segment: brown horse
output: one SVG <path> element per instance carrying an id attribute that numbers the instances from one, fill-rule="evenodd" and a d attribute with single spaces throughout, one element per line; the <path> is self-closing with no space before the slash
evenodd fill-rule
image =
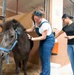
<path id="1" fill-rule="evenodd" d="M 22 65 L 23 65 L 24 75 L 28 75 L 26 73 L 26 67 L 29 55 L 30 52 L 33 46 L 33 41 L 29 40 L 27 35 L 26 30 L 17 20 L 13 19 L 13 20 L 8 21 L 3 24 L 2 27 L 3 30 L 1 36 L 2 34 L 2 40 L 0 44 L 0 58 L 3 58 L 7 56 L 10 52 L 12 50 L 13 53 L 16 66 L 16 75 L 19 75 L 20 70 L 21 66 Z"/>

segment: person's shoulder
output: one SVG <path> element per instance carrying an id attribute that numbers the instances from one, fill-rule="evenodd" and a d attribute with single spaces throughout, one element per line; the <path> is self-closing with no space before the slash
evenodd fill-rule
<path id="1" fill-rule="evenodd" d="M 44 18 L 42 18 L 42 22 L 49 22 Z"/>
<path id="2" fill-rule="evenodd" d="M 74 22 L 72 23 L 71 24 L 70 26 L 74 28 Z"/>
<path id="3" fill-rule="evenodd" d="M 43 24 L 49 24 L 48 19 L 47 21 L 44 17 L 41 22 Z"/>
<path id="4" fill-rule="evenodd" d="M 65 25 L 65 26 L 62 27 L 64 28 L 69 27 L 67 26 L 69 25 Z"/>
<path id="5" fill-rule="evenodd" d="M 69 27 L 74 27 L 74 22 L 73 22 L 69 25 L 67 26 Z"/>
<path id="6" fill-rule="evenodd" d="M 64 25 L 66 26 L 63 26 L 62 30 L 65 31 L 65 30 L 68 26 L 69 25 Z"/>

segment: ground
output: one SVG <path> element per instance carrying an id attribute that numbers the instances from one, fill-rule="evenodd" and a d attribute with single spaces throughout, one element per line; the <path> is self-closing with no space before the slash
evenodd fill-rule
<path id="1" fill-rule="evenodd" d="M 60 64 L 52 63 L 51 66 L 51 75 L 72 75 L 71 65 L 69 64 L 65 66 L 62 67 Z M 3 61 L 2 74 L 3 75 L 16 75 L 15 70 L 15 64 L 13 58 L 10 59 L 10 64 L 6 64 L 5 60 Z M 40 73 L 40 66 L 36 65 L 37 64 L 33 64 L 29 62 L 28 62 L 27 66 L 28 64 L 27 69 L 27 75 L 39 75 Z M 23 71 L 21 69 L 20 75 L 23 75 Z"/>
<path id="2" fill-rule="evenodd" d="M 16 73 L 15 68 L 15 64 L 13 58 L 11 58 L 10 63 L 11 64 L 6 64 L 5 60 L 3 61 L 2 74 L 3 75 L 16 75 L 15 71 Z M 27 75 L 39 75 L 40 71 L 39 66 L 28 62 L 27 71 Z M 23 71 L 21 69 L 20 75 L 23 75 Z"/>

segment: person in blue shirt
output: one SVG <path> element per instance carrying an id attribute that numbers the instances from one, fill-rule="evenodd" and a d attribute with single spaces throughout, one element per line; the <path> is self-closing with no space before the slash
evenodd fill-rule
<path id="1" fill-rule="evenodd" d="M 45 14 L 43 10 L 39 9 L 41 10 L 37 9 L 39 10 L 34 11 L 32 15 L 32 19 L 34 23 L 33 24 L 31 28 L 26 30 L 27 32 L 31 32 L 35 30 L 36 32 L 39 36 L 37 37 L 31 37 L 29 38 L 33 41 L 35 41 L 39 40 L 40 42 L 39 50 L 41 62 L 42 67 L 42 71 L 41 71 L 40 75 L 50 75 L 50 59 L 53 47 L 54 47 L 55 40 L 54 35 L 52 31 L 52 28 L 49 22 L 44 18 L 44 14 Z"/>
<path id="2" fill-rule="evenodd" d="M 59 33 L 55 35 L 55 38 L 59 37 L 61 34 L 65 32 L 67 36 L 64 38 L 67 38 L 67 52 L 70 60 L 73 73 L 73 75 L 74 75 L 74 22 L 72 21 L 73 17 L 67 14 L 64 14 L 62 17 L 62 19 L 65 25 Z"/>

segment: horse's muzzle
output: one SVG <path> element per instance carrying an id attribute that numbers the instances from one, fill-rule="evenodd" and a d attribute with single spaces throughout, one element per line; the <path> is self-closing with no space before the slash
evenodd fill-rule
<path id="1" fill-rule="evenodd" d="M 4 52 L 5 51 L 0 51 L 0 58 L 4 58 L 8 53 Z"/>

